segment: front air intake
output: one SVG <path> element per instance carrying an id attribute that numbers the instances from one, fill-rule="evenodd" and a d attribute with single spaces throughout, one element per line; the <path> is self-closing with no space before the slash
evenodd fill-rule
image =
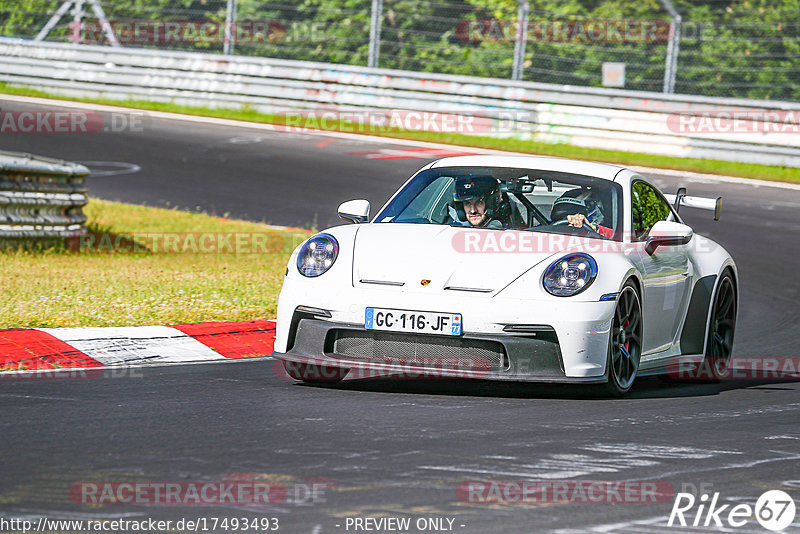
<path id="1" fill-rule="evenodd" d="M 377 363 L 452 370 L 470 370 L 490 371 L 506 369 L 508 364 L 504 346 L 499 342 L 479 339 L 370 331 L 338 329 L 333 334 L 333 348 L 334 356 Z"/>

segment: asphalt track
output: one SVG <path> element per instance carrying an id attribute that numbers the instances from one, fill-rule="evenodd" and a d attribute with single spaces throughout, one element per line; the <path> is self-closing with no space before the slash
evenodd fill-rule
<path id="1" fill-rule="evenodd" d="M 628 399 L 597 399 L 579 388 L 422 381 L 357 381 L 334 387 L 303 386 L 286 379 L 271 360 L 129 370 L 92 379 L 0 379 L 0 518 L 142 519 L 279 518 L 281 533 L 355 532 L 347 518 L 409 517 L 454 519 L 451 531 L 469 533 L 710 531 L 715 527 L 674 528 L 666 526 L 673 499 L 644 503 L 482 503 L 466 500 L 457 490 L 465 481 L 654 481 L 668 484 L 675 491 L 719 492 L 720 503 L 750 503 L 766 490 L 784 489 L 800 504 L 800 385 L 794 381 L 731 381 L 716 385 L 663 383 L 656 379 L 641 379 Z M 136 173 L 95 175 L 87 180 L 91 194 L 103 198 L 192 209 L 294 226 L 336 224 L 335 208 L 343 200 L 362 197 L 379 206 L 410 173 L 437 156 L 374 140 L 351 140 L 149 118 L 141 131 L 91 134 L 0 134 L 0 148 L 88 162 L 115 162 L 138 166 Z M 798 356 L 798 267 L 800 190 L 694 180 L 667 173 L 653 177 L 666 192 L 685 184 L 691 194 L 725 197 L 722 221 L 714 222 L 708 213 L 685 209 L 684 218 L 699 232 L 721 242 L 736 258 L 740 273 L 741 301 L 735 347 L 736 357 Z M 73 502 L 69 491 L 79 482 L 214 482 L 235 479 L 281 484 L 289 496 L 268 506 L 109 504 L 93 506 Z M 3 110 L 41 109 L 34 105 L 0 101 Z M 766 532 L 753 520 L 730 532 Z M 304 489 L 315 483 L 328 485 L 314 499 Z M 89 163 L 97 171 L 123 167 Z M 421 157 L 390 159 L 405 151 Z M 788 531 L 800 531 L 800 514 Z"/>

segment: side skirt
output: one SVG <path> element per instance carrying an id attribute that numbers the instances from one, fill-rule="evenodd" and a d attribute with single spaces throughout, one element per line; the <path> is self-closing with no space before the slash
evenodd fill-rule
<path id="1" fill-rule="evenodd" d="M 708 317 L 712 295 L 717 275 L 708 275 L 697 280 L 693 289 L 692 294 L 680 339 L 681 353 L 685 355 L 702 354 L 704 350 Z"/>

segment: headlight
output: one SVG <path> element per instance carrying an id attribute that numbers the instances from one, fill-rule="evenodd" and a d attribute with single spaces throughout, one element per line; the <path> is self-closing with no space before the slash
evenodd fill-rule
<path id="1" fill-rule="evenodd" d="M 309 277 L 314 277 L 319 276 L 327 271 L 333 264 L 338 256 L 339 246 L 337 240 L 332 236 L 324 233 L 313 237 L 306 242 L 301 248 L 298 254 L 297 261 L 297 267 L 300 274 Z"/>
<path id="2" fill-rule="evenodd" d="M 563 297 L 576 295 L 590 286 L 596 277 L 598 269 L 596 262 L 592 257 L 586 254 L 578 253 L 565 256 L 552 263 L 545 272 L 543 279 L 544 288 L 553 295 Z"/>

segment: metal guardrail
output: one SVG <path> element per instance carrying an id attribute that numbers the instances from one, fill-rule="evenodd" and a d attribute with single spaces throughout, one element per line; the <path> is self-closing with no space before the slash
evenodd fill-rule
<path id="1" fill-rule="evenodd" d="M 580 146 L 682 157 L 703 158 L 800 167 L 800 103 L 715 98 L 545 84 L 463 76 L 455 76 L 266 58 L 39 42 L 0 38 L 0 81 L 42 89 L 65 95 L 173 102 L 177 104 L 210 107 L 250 107 L 266 113 L 285 113 L 290 110 L 382 111 L 413 110 L 484 118 L 489 124 L 474 133 Z M 745 119 L 719 119 L 721 113 L 744 112 Z"/>
<path id="2" fill-rule="evenodd" d="M 22 153 L 0 151 L 0 245 L 11 245 L 34 242 L 59 240 L 86 233 L 84 225 L 86 218 L 81 209 L 88 203 L 84 179 L 90 172 L 87 167 L 74 163 Z"/>

